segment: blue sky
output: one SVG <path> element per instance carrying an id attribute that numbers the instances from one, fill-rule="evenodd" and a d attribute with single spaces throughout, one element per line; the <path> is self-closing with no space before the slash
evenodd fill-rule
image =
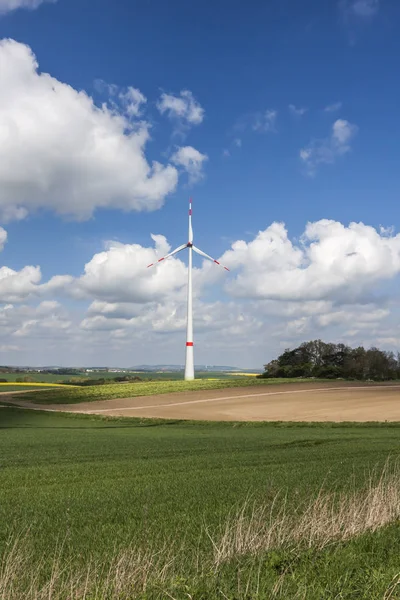
<path id="1" fill-rule="evenodd" d="M 0 0 L 0 85 L 0 137 L 2 141 L 0 179 L 0 223 L 4 244 L 0 285 L 0 362 L 16 364 L 131 364 L 184 361 L 186 256 L 180 255 L 152 274 L 140 270 L 143 261 L 186 241 L 187 198 L 192 195 L 196 243 L 203 250 L 230 263 L 231 274 L 216 272 L 213 266 L 197 261 L 196 362 L 259 367 L 285 347 L 314 337 L 397 349 L 400 338 L 397 295 L 400 266 L 400 239 L 398 235 L 398 158 L 400 86 L 396 77 L 400 43 L 400 6 L 395 0 L 295 1 L 245 2 L 205 2 L 199 7 L 187 2 L 83 0 Z M 149 234 L 166 236 L 155 245 Z M 154 160 L 160 164 L 158 174 L 150 170 Z"/>

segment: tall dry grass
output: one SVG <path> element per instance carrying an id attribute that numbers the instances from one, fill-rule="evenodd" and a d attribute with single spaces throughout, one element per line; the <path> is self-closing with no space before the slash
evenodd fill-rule
<path id="1" fill-rule="evenodd" d="M 29 541 L 26 537 L 20 537 L 9 543 L 0 561 L 0 600 L 117 600 L 133 599 L 146 593 L 147 589 L 155 586 L 159 589 L 166 588 L 176 572 L 175 564 L 179 556 L 173 544 L 164 544 L 156 550 L 131 547 L 125 550 L 116 552 L 107 565 L 99 561 L 93 560 L 80 568 L 63 558 L 61 548 L 54 556 L 49 570 L 44 560 L 38 561 L 33 551 L 28 549 Z"/>
<path id="2" fill-rule="evenodd" d="M 350 489 L 339 493 L 320 491 L 318 495 L 307 504 L 294 510 L 285 497 L 278 493 L 272 502 L 263 504 L 251 503 L 248 499 L 244 505 L 230 515 L 222 527 L 217 537 L 210 536 L 214 551 L 214 563 L 216 567 L 233 558 L 244 555 L 256 555 L 266 551 L 296 546 L 321 549 L 334 542 L 345 541 L 369 531 L 374 531 L 400 518 L 400 465 L 391 466 L 388 462 L 380 475 L 372 473 L 364 489 L 358 490 L 353 485 Z"/>
<path id="3" fill-rule="evenodd" d="M 360 490 L 350 486 L 350 491 L 333 493 L 322 490 L 309 502 L 294 510 L 284 495 L 278 493 L 272 503 L 259 504 L 248 501 L 239 509 L 233 512 L 214 535 L 206 531 L 211 544 L 210 551 L 194 551 L 171 540 L 112 552 L 107 563 L 94 559 L 82 565 L 65 559 L 62 545 L 58 548 L 49 564 L 48 558 L 38 559 L 30 548 L 29 533 L 10 539 L 0 559 L 0 600 L 119 600 L 175 598 L 177 580 L 201 581 L 205 573 L 210 586 L 210 572 L 215 584 L 215 592 L 210 598 L 226 598 L 220 576 L 224 568 L 232 560 L 240 561 L 245 556 L 255 557 L 253 563 L 246 561 L 246 568 L 237 583 L 237 598 L 247 597 L 247 591 L 255 581 L 257 591 L 263 565 L 262 556 L 267 551 L 292 548 L 299 556 L 304 548 L 324 549 L 329 544 L 345 541 L 393 522 L 400 517 L 400 468 L 388 464 L 380 475 L 371 474 L 366 486 Z M 286 598 L 285 573 L 280 573 L 270 591 L 270 599 Z M 400 590 L 400 575 L 389 584 L 381 600 L 395 600 Z M 307 592 L 303 589 L 290 598 L 300 600 L 307 598 Z M 191 591 L 181 591 L 184 597 L 191 598 Z"/>

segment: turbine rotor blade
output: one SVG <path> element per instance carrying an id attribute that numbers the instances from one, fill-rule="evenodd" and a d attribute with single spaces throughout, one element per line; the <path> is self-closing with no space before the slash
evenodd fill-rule
<path id="1" fill-rule="evenodd" d="M 154 263 L 149 264 L 147 267 L 148 268 L 153 266 L 165 260 L 181 251 L 186 248 L 187 248 L 187 244 L 183 244 L 170 253 L 159 259 Z"/>
<path id="2" fill-rule="evenodd" d="M 225 270 L 230 271 L 230 270 L 215 259 L 210 256 L 194 246 L 192 246 L 193 251 L 202 256 L 206 258 L 220 266 L 222 266 Z"/>

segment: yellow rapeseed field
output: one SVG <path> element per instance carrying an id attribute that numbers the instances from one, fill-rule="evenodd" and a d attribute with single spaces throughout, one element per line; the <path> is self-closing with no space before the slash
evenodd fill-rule
<path id="1" fill-rule="evenodd" d="M 236 372 L 232 372 L 228 374 L 232 376 L 249 377 L 255 377 L 261 373 L 246 373 Z"/>

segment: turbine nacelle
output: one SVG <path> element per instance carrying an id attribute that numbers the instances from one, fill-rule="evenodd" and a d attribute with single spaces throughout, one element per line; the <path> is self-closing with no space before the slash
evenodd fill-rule
<path id="1" fill-rule="evenodd" d="M 199 255 L 205 258 L 222 267 L 227 271 L 230 269 L 223 265 L 218 261 L 207 254 L 201 250 L 194 246 L 192 242 L 187 243 L 180 246 L 170 253 L 159 259 L 156 263 L 152 263 L 147 266 L 147 268 L 151 267 L 169 258 L 183 250 L 187 248 L 192 250 Z"/>

